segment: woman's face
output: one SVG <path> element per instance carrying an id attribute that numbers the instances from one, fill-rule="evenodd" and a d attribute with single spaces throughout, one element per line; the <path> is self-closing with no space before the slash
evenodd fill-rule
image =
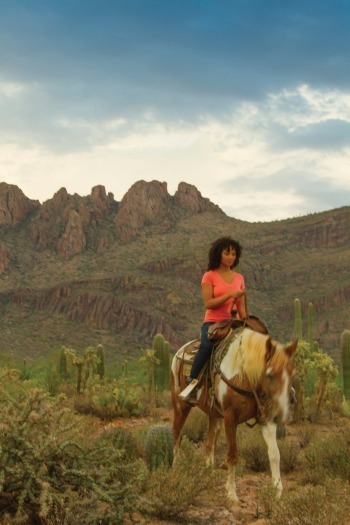
<path id="1" fill-rule="evenodd" d="M 229 268 L 234 264 L 236 257 L 236 250 L 232 247 L 228 247 L 224 249 L 223 249 L 221 253 L 221 263 L 224 267 Z"/>

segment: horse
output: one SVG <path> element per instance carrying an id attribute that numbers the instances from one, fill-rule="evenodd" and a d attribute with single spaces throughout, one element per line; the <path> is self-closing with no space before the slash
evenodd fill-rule
<path id="1" fill-rule="evenodd" d="M 234 331 L 234 338 L 230 337 L 226 351 L 221 363 L 217 363 L 217 370 L 211 381 L 201 379 L 198 384 L 196 394 L 197 407 L 209 416 L 209 427 L 205 447 L 206 464 L 214 466 L 214 450 L 224 421 L 227 443 L 227 462 L 228 476 L 226 486 L 228 501 L 235 504 L 239 502 L 236 491 L 235 470 L 238 458 L 236 435 L 238 425 L 245 422 L 250 426 L 249 420 L 255 419 L 262 427 L 262 433 L 267 446 L 272 480 L 280 496 L 282 492 L 282 483 L 280 473 L 280 454 L 277 443 L 276 433 L 277 425 L 284 425 L 288 422 L 294 367 L 291 359 L 297 347 L 297 341 L 284 345 L 274 340 L 269 336 L 253 331 L 249 327 Z M 179 394 L 186 386 L 186 376 L 183 372 L 183 353 L 195 341 L 191 341 L 179 349 L 173 359 L 171 367 L 171 395 L 174 414 L 173 425 L 174 447 L 174 462 L 179 455 L 183 426 L 193 406 L 187 401 L 178 398 Z M 215 401 L 209 391 L 211 387 Z"/>

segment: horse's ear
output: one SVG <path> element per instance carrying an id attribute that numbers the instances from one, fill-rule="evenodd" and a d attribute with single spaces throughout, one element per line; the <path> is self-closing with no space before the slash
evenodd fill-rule
<path id="1" fill-rule="evenodd" d="M 266 362 L 270 361 L 270 360 L 273 356 L 275 352 L 276 348 L 272 343 L 272 341 L 271 337 L 268 337 L 266 341 L 266 351 L 265 358 Z"/>
<path id="2" fill-rule="evenodd" d="M 298 343 L 298 339 L 296 339 L 296 340 L 285 348 L 285 350 L 286 354 L 290 357 L 292 357 L 295 352 L 297 348 Z"/>

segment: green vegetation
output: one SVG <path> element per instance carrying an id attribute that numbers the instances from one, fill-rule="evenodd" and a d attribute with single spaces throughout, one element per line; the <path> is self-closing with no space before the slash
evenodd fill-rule
<path id="1" fill-rule="evenodd" d="M 350 400 L 350 330 L 344 330 L 341 335 L 341 352 L 342 358 L 343 380 L 343 392 L 346 400 Z"/>

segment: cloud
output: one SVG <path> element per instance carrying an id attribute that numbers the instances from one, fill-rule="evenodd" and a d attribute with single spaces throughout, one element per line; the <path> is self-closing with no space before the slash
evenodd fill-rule
<path id="1" fill-rule="evenodd" d="M 51 197 L 60 186 L 66 186 L 68 191 L 88 194 L 93 185 L 102 183 L 120 199 L 136 180 L 166 180 L 173 193 L 181 180 L 195 184 L 203 195 L 237 217 L 252 220 L 282 218 L 345 202 L 349 191 L 348 169 L 350 152 L 350 105 L 348 56 L 349 6 L 342 1 L 310 3 L 300 0 L 271 1 L 247 0 L 178 0 L 172 3 L 161 0 L 85 0 L 53 2 L 6 0 L 2 3 L 0 22 L 0 136 L 3 174 L 11 182 L 18 183 L 29 196 L 43 200 Z"/>

